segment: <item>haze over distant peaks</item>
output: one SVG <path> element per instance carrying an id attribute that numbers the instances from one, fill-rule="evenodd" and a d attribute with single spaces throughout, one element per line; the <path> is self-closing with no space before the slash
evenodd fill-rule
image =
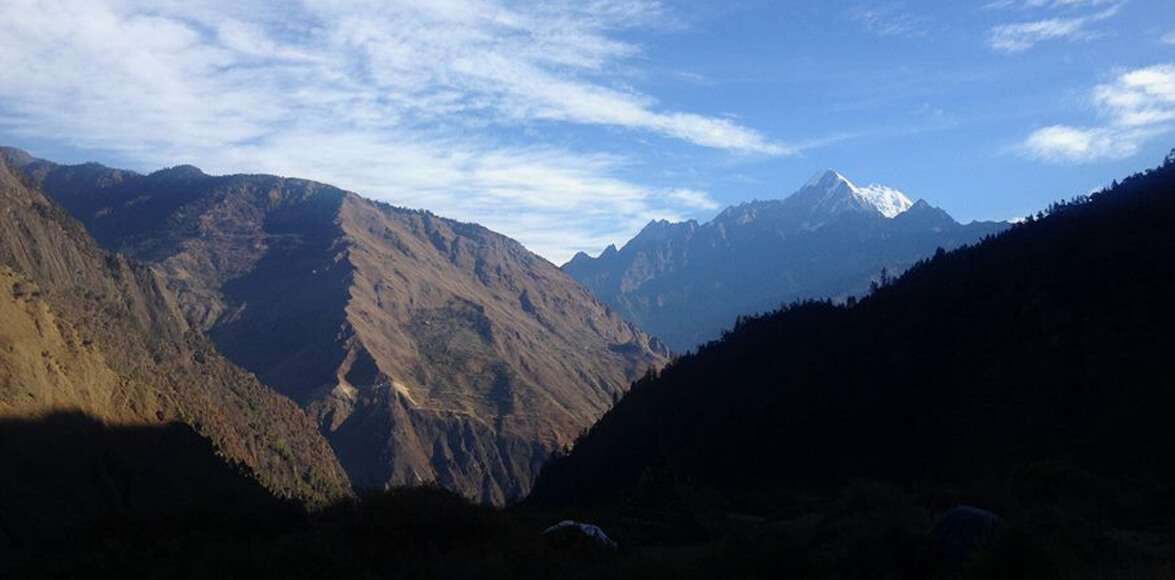
<path id="1" fill-rule="evenodd" d="M 596 258 L 580 253 L 563 268 L 621 314 L 666 341 L 672 348 L 683 352 L 717 336 L 739 316 L 772 309 L 784 302 L 807 298 L 842 298 L 864 292 L 883 268 L 896 273 L 940 247 L 950 249 L 1006 228 L 1007 224 L 990 223 L 959 224 L 944 211 L 920 200 L 917 204 L 901 191 L 882 185 L 859 186 L 835 170 L 821 171 L 794 193 L 781 200 L 752 201 L 729 207 L 708 223 L 653 221 L 618 251 L 612 245 Z"/>

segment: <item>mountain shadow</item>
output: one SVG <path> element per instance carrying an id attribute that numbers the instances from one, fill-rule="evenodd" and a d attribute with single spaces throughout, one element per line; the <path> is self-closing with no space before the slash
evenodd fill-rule
<path id="1" fill-rule="evenodd" d="M 57 557 L 71 557 L 91 551 L 108 537 L 152 534 L 177 536 L 198 529 L 227 530 L 252 518 L 282 518 L 299 513 L 300 505 L 279 500 L 269 493 L 243 465 L 226 462 L 210 442 L 185 424 L 139 425 L 112 425 L 80 412 L 57 412 L 34 418 L 0 418 L 0 458 L 4 474 L 0 479 L 0 572 L 22 570 L 50 577 Z"/>
<path id="2" fill-rule="evenodd" d="M 431 579 L 494 578 L 527 579 L 603 577 L 619 571 L 620 555 L 595 545 L 556 542 L 540 533 L 551 521 L 476 504 L 438 487 L 399 489 L 342 500 L 309 512 L 300 503 L 274 498 L 242 465 L 225 462 L 212 443 L 185 424 L 113 425 L 80 412 L 58 412 L 35 418 L 0 418 L 0 578 L 49 578 L 384 578 Z"/>

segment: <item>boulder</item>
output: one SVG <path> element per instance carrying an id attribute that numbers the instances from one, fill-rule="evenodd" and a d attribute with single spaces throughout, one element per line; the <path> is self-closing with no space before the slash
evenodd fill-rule
<path id="1" fill-rule="evenodd" d="M 1002 518 L 992 512 L 971 506 L 956 506 L 940 516 L 933 528 L 932 535 L 934 542 L 946 560 L 953 563 L 962 563 L 969 559 L 979 550 L 991 544 L 995 539 L 1002 524 Z"/>
<path id="2" fill-rule="evenodd" d="M 565 536 L 571 534 L 588 539 L 597 544 L 608 548 L 614 550 L 618 549 L 618 544 L 610 538 L 607 535 L 601 528 L 595 525 L 583 523 L 571 520 L 565 520 L 555 525 L 551 526 L 544 530 L 543 534 L 547 536 Z"/>

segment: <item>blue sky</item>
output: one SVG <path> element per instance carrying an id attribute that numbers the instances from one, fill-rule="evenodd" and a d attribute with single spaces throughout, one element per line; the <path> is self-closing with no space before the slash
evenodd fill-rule
<path id="1" fill-rule="evenodd" d="M 575 252 L 623 243 L 651 219 L 708 219 L 727 204 L 785 196 L 822 168 L 834 168 L 859 182 L 886 184 L 945 208 L 960 220 L 1013 218 L 1158 163 L 1175 144 L 1175 0 L 1055 0 L 739 2 L 596 0 L 526 3 L 503 0 L 307 0 L 285 3 L 196 0 L 0 0 L 0 13 L 21 15 L 0 22 L 0 141 L 66 163 L 91 160 L 143 171 L 190 162 L 212 173 L 265 172 L 322 180 L 382 200 L 490 226 L 558 263 Z"/>

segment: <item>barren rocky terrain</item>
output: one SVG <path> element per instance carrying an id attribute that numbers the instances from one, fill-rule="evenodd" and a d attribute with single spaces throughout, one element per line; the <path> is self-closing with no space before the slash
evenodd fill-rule
<path id="1" fill-rule="evenodd" d="M 254 175 L 212 177 L 191 166 L 175 167 L 145 176 L 95 165 L 64 166 L 28 158 L 23 172 L 53 195 L 107 247 L 157 265 L 178 297 L 177 306 L 194 327 L 205 330 L 228 357 L 303 406 L 316 418 L 357 488 L 436 482 L 472 498 L 499 503 L 525 494 L 544 460 L 590 425 L 634 380 L 668 361 L 665 347 L 616 315 L 559 269 L 516 242 L 480 226 L 375 202 L 336 188 L 304 180 Z"/>
<path id="2" fill-rule="evenodd" d="M 321 505 L 350 494 L 349 481 L 326 443 L 303 410 L 221 356 L 207 338 L 186 322 L 177 300 L 158 270 L 99 248 L 76 220 L 9 169 L 9 156 L 0 156 L 0 318 L 0 417 L 30 419 L 61 411 L 78 411 L 113 425 L 187 424 L 211 441 L 219 454 L 248 471 L 275 494 Z"/>

